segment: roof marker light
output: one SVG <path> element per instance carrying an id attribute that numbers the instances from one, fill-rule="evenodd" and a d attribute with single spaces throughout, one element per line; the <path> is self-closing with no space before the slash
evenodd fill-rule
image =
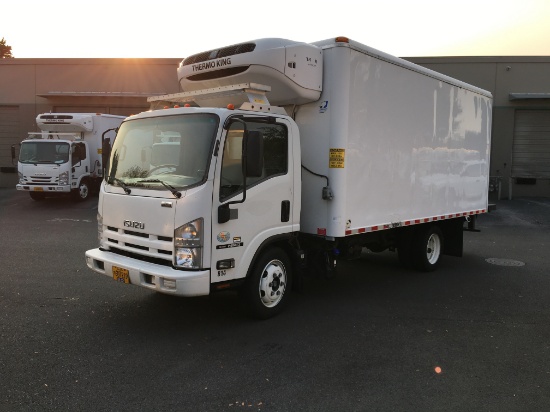
<path id="1" fill-rule="evenodd" d="M 183 105 L 185 106 L 183 107 L 189 108 L 187 107 L 191 107 L 191 105 L 189 103 L 187 103 Z"/>
<path id="2" fill-rule="evenodd" d="M 234 104 L 228 104 L 227 107 L 228 110 L 234 110 L 235 108 Z"/>
<path id="3" fill-rule="evenodd" d="M 181 107 L 177 104 L 173 106 L 175 107 L 173 108 L 179 108 Z"/>
<path id="4" fill-rule="evenodd" d="M 335 42 L 349 43 L 349 38 L 342 36 L 340 36 L 335 38 Z"/>

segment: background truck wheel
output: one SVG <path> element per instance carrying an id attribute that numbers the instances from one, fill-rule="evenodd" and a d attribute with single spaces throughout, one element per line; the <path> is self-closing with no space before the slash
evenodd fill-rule
<path id="1" fill-rule="evenodd" d="M 28 192 L 32 200 L 36 201 L 40 201 L 44 199 L 45 197 L 43 193 Z"/>
<path id="2" fill-rule="evenodd" d="M 427 225 L 423 228 L 419 228 L 415 234 L 412 246 L 412 254 L 413 264 L 416 269 L 428 272 L 435 270 L 438 266 L 443 249 L 443 236 L 441 230 L 436 225 Z"/>
<path id="3" fill-rule="evenodd" d="M 266 319 L 276 315 L 281 311 L 287 302 L 291 286 L 291 271 L 290 260 L 284 251 L 279 248 L 272 248 L 262 253 L 252 268 L 242 290 L 242 297 L 251 315 L 260 319 Z"/>
<path id="4" fill-rule="evenodd" d="M 88 183 L 86 180 L 82 180 L 79 185 L 78 189 L 73 191 L 73 196 L 76 201 L 82 201 L 86 200 L 89 196 L 90 192 L 90 188 Z"/>

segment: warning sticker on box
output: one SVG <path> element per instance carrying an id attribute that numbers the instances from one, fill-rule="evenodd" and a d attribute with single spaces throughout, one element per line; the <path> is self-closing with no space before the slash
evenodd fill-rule
<path id="1" fill-rule="evenodd" d="M 345 149 L 333 148 L 330 149 L 329 160 L 329 168 L 344 168 L 345 166 Z"/>

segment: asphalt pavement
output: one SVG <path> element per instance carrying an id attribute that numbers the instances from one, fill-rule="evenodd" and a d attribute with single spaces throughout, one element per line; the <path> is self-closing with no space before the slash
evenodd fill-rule
<path id="1" fill-rule="evenodd" d="M 444 257 L 436 273 L 419 273 L 401 268 L 394 252 L 363 253 L 360 259 L 340 263 L 337 277 L 306 282 L 303 293 L 294 293 L 284 314 L 266 321 L 254 321 L 245 316 L 234 292 L 195 298 L 174 298 L 116 282 L 86 268 L 84 251 L 97 246 L 97 196 L 79 204 L 69 199 L 50 199 L 34 203 L 27 194 L 0 188 L 0 411 L 9 411 L 403 411 L 550 411 L 550 198 L 525 198 L 497 202 L 497 210 L 478 219 L 479 233 L 466 232 L 463 258 Z"/>

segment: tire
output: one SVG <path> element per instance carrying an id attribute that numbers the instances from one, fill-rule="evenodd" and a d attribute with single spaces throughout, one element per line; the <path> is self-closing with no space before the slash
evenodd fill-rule
<path id="1" fill-rule="evenodd" d="M 434 271 L 438 266 L 443 250 L 443 235 L 439 227 L 432 225 L 428 225 L 423 228 L 419 228 L 415 235 L 411 250 L 412 250 L 412 258 L 414 267 L 419 270 L 427 272 Z"/>
<path id="2" fill-rule="evenodd" d="M 279 248 L 272 248 L 262 253 L 249 272 L 249 275 L 241 291 L 243 300 L 246 305 L 247 309 L 252 316 L 259 319 L 265 319 L 270 318 L 280 313 L 286 304 L 290 293 L 292 277 L 290 260 L 285 252 Z"/>
<path id="3" fill-rule="evenodd" d="M 29 192 L 29 194 L 32 200 L 37 201 L 39 201 L 44 200 L 45 196 L 43 193 Z"/>
<path id="4" fill-rule="evenodd" d="M 90 188 L 88 183 L 87 180 L 82 180 L 79 185 L 78 189 L 74 190 L 73 192 L 73 196 L 76 201 L 82 201 L 87 200 L 90 194 Z"/>

